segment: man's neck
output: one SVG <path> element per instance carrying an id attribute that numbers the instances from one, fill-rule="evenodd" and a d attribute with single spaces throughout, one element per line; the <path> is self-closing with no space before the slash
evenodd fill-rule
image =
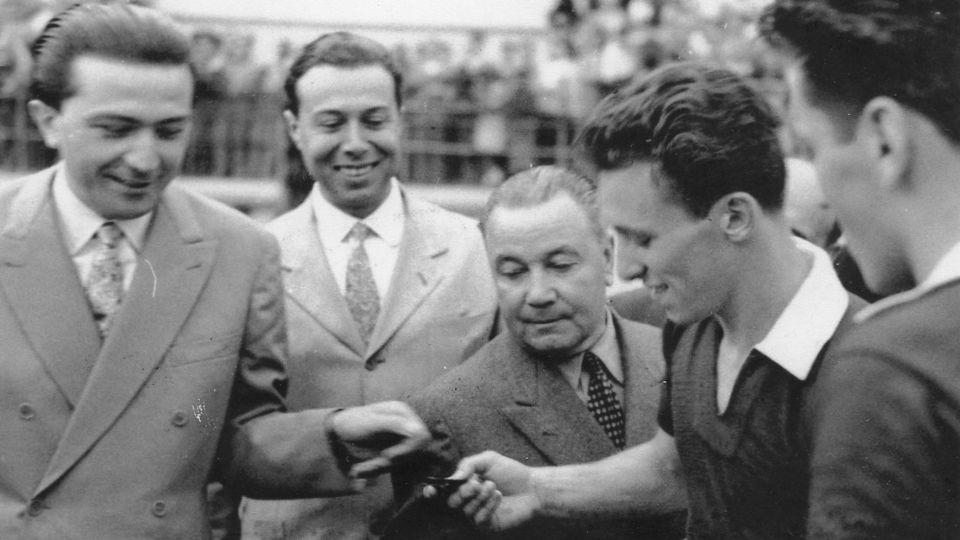
<path id="1" fill-rule="evenodd" d="M 724 341 L 735 350 L 747 353 L 764 338 L 799 289 L 812 266 L 812 259 L 799 250 L 787 228 L 769 232 L 768 238 L 763 238 L 750 248 L 752 252 L 744 264 L 740 279 L 726 305 L 717 315 L 724 332 Z"/>
<path id="2" fill-rule="evenodd" d="M 956 212 L 960 204 L 960 193 L 955 189 L 960 178 L 960 152 L 955 144 L 943 137 L 936 128 L 927 122 L 920 122 L 915 125 L 914 134 L 920 141 L 912 147 L 916 155 L 912 158 L 907 188 L 901 190 L 897 199 L 902 203 L 900 208 L 894 209 L 901 220 L 898 230 L 913 283 L 923 282 L 947 252 L 960 242 L 960 213 Z"/>

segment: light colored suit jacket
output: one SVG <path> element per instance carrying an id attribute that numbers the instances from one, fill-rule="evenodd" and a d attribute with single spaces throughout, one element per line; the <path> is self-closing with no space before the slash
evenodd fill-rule
<path id="1" fill-rule="evenodd" d="M 408 397 L 444 372 L 464 361 L 488 340 L 496 325 L 496 295 L 477 222 L 402 192 L 407 219 L 390 288 L 382 302 L 380 317 L 366 349 L 326 260 L 318 234 L 312 197 L 318 196 L 315 191 L 303 204 L 269 224 L 268 229 L 278 237 L 282 252 L 290 351 L 290 389 L 288 401 L 292 408 L 347 406 Z M 243 512 L 244 538 L 367 538 L 389 514 L 393 494 L 388 475 L 374 480 L 362 495 L 334 499 L 293 501 L 245 501 Z"/>
<path id="2" fill-rule="evenodd" d="M 174 185 L 168 186 L 155 213 L 135 274 L 108 336 L 103 344 L 73 263 L 62 240 L 50 190 L 54 168 L 0 186 L 0 518 L 0 538 L 203 538 L 209 536 L 205 506 L 205 486 L 210 478 L 224 479 L 239 491 L 258 496 L 301 496 L 345 488 L 345 482 L 331 455 L 322 424 L 328 411 L 280 414 L 284 386 L 285 333 L 277 245 L 271 236 L 239 213 L 186 192 Z"/>
<path id="3" fill-rule="evenodd" d="M 493 450 L 530 466 L 559 465 L 596 461 L 619 451 L 558 369 L 528 354 L 509 333 L 503 333 L 488 344 L 466 363 L 434 382 L 411 402 L 433 432 L 440 448 L 440 462 L 402 471 L 399 480 L 401 496 L 405 495 L 405 488 L 428 474 L 447 476 L 461 458 L 487 450 Z M 632 322 L 614 314 L 612 320 L 616 328 L 624 372 L 624 401 L 626 444 L 632 446 L 648 441 L 656 433 L 658 404 L 665 371 L 659 329 Z M 501 536 L 511 538 L 679 538 L 682 521 L 672 517 L 635 521 L 609 521 L 590 524 L 575 522 L 534 522 Z M 426 510 L 419 525 L 408 516 L 405 532 L 399 537 L 430 538 L 424 531 L 443 530 L 441 526 L 426 522 L 443 516 Z M 447 529 L 445 537 L 468 537 L 469 531 L 457 533 Z"/>

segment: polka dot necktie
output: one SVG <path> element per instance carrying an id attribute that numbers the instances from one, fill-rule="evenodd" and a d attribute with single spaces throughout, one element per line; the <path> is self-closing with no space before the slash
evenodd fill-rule
<path id="1" fill-rule="evenodd" d="M 588 391 L 588 408 L 594 417 L 617 448 L 623 449 L 625 445 L 625 421 L 622 407 L 613 388 L 613 384 L 599 358 L 588 350 L 583 356 L 583 368 L 590 376 Z"/>
<path id="2" fill-rule="evenodd" d="M 87 286 L 87 292 L 91 305 L 95 321 L 97 322 L 102 339 L 108 334 L 113 318 L 122 303 L 123 292 L 123 273 L 119 255 L 119 244 L 123 236 L 122 232 L 114 222 L 108 221 L 99 228 L 95 235 L 98 241 L 95 251 Z"/>
<path id="3" fill-rule="evenodd" d="M 348 261 L 346 277 L 345 298 L 350 312 L 357 323 L 364 343 L 368 344 L 379 314 L 379 296 L 373 276 L 368 256 L 364 246 L 365 239 L 373 233 L 369 227 L 361 222 L 357 222 L 351 230 L 348 237 L 357 243 Z"/>

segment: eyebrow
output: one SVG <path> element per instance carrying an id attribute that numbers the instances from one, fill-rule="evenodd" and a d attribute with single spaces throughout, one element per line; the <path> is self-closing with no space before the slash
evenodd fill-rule
<path id="1" fill-rule="evenodd" d="M 95 115 L 87 119 L 88 123 L 103 121 L 108 121 L 135 124 L 144 124 L 144 122 L 140 119 L 123 115 L 115 114 L 106 113 Z M 191 119 L 191 115 L 183 115 L 185 116 L 180 116 L 162 119 L 153 123 L 147 123 L 150 125 L 157 125 L 174 123 L 187 122 Z"/>
<path id="2" fill-rule="evenodd" d="M 643 229 L 620 225 L 613 225 L 612 227 L 617 233 L 631 235 L 642 235 L 651 236 L 651 233 Z"/>

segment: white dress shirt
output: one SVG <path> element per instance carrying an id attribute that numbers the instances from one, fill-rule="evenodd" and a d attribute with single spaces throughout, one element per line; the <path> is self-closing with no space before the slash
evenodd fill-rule
<path id="1" fill-rule="evenodd" d="M 99 240 L 94 236 L 105 221 L 113 221 L 124 233 L 118 247 L 120 260 L 124 278 L 123 283 L 125 291 L 129 289 L 153 214 L 150 212 L 137 218 L 125 220 L 107 220 L 83 203 L 74 193 L 69 185 L 65 169 L 61 167 L 55 174 L 52 189 L 54 204 L 60 219 L 61 232 L 69 253 L 76 267 L 81 284 L 86 288 Z"/>
<path id="2" fill-rule="evenodd" d="M 600 359 L 607 371 L 608 375 L 612 377 L 613 387 L 621 406 L 623 406 L 623 397 L 624 375 L 621 356 L 617 340 L 617 334 L 610 315 L 608 311 L 606 318 L 605 329 L 599 340 L 588 350 Z M 587 403 L 589 399 L 588 392 L 591 374 L 582 368 L 583 360 L 583 352 L 561 363 L 557 366 L 564 378 L 576 392 L 581 401 Z"/>
<path id="3" fill-rule="evenodd" d="M 318 226 L 318 233 L 325 255 L 341 294 L 345 294 L 347 266 L 351 255 L 357 243 L 355 239 L 349 238 L 350 231 L 357 222 L 361 221 L 369 227 L 373 234 L 367 237 L 364 243 L 379 296 L 382 303 L 388 291 L 399 253 L 399 247 L 404 229 L 405 217 L 403 202 L 398 181 L 394 177 L 391 181 L 390 191 L 383 203 L 370 215 L 363 220 L 359 220 L 336 207 L 324 198 L 315 184 L 314 211 Z"/>
<path id="4" fill-rule="evenodd" d="M 801 381 L 806 379 L 825 344 L 831 339 L 842 319 L 849 303 L 849 296 L 839 280 L 825 251 L 804 240 L 796 238 L 795 242 L 802 251 L 813 258 L 811 269 L 792 299 L 763 339 L 754 348 Z"/>

